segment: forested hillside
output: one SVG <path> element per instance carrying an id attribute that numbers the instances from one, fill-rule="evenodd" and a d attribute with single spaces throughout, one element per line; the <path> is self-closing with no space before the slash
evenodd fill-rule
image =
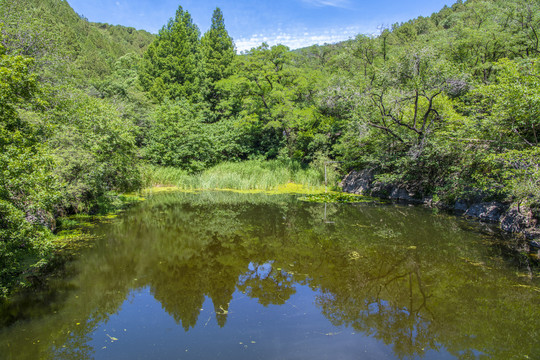
<path id="1" fill-rule="evenodd" d="M 45 265 L 54 250 L 53 232 L 56 227 L 56 218 L 63 215 L 82 212 L 95 212 L 115 200 L 110 191 L 120 192 L 137 189 L 141 186 L 137 141 L 139 127 L 136 121 L 144 122 L 146 100 L 143 94 L 135 88 L 136 67 L 142 54 L 155 36 L 146 32 L 124 27 L 90 23 L 75 13 L 67 2 L 58 0 L 8 0 L 0 3 L 0 205 L 0 292 L 4 292 L 17 280 L 16 276 L 32 267 Z"/>
<path id="2" fill-rule="evenodd" d="M 220 10 L 213 11 L 211 28 L 202 34 L 186 9 L 180 8 L 156 35 L 126 27 L 92 23 L 75 13 L 65 0 L 5 0 L 0 3 L 1 48 L 0 73 L 0 109 L 0 289 L 5 292 L 25 269 L 40 264 L 51 255 L 53 234 L 58 216 L 99 211 L 115 200 L 114 194 L 141 188 L 151 172 L 165 166 L 196 173 L 226 161 L 274 161 L 306 167 L 330 159 L 344 162 L 342 169 L 373 169 L 379 179 L 450 204 L 460 199 L 498 200 L 518 204 L 525 215 L 540 218 L 539 136 L 540 126 L 540 68 L 539 59 L 540 4 L 533 0 L 462 0 L 431 15 L 393 25 L 376 36 L 360 35 L 344 43 L 311 47 L 291 52 L 285 45 L 262 45 L 238 56 Z"/>

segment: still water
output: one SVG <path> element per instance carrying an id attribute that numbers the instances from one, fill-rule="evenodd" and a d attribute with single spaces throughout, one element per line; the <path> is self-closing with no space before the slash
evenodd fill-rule
<path id="1" fill-rule="evenodd" d="M 501 239 L 475 224 L 444 214 L 435 214 L 424 208 L 382 204 L 327 204 L 305 203 L 292 196 L 203 192 L 198 194 L 178 193 L 158 194 L 132 208 L 110 223 L 101 224 L 90 230 L 100 236 L 94 245 L 68 265 L 67 276 L 53 280 L 47 290 L 27 297 L 1 313 L 0 359 L 430 359 L 540 359 L 540 289 L 538 277 L 530 270 L 526 256 L 512 257 L 502 250 Z"/>

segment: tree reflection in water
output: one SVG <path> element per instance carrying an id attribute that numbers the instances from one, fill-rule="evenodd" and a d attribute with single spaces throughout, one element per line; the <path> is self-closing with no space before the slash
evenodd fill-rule
<path id="1" fill-rule="evenodd" d="M 326 205 L 326 218 L 322 219 L 325 205 L 299 202 L 288 196 L 245 195 L 213 192 L 197 194 L 172 194 L 156 196 L 130 211 L 117 222 L 99 228 L 105 239 L 74 264 L 73 289 L 57 309 L 60 315 L 47 322 L 47 330 L 36 325 L 29 330 L 39 336 L 40 332 L 49 331 L 52 343 L 64 345 L 80 358 L 90 332 L 118 310 L 131 291 L 147 287 L 166 312 L 187 331 L 196 327 L 205 299 L 211 299 L 217 324 L 226 328 L 230 304 L 236 292 L 243 293 L 263 306 L 284 304 L 295 294 L 297 285 L 307 285 L 317 293 L 315 302 L 325 317 L 335 326 L 347 326 L 392 345 L 396 358 L 418 357 L 431 350 L 444 349 L 458 358 L 474 358 L 482 355 L 502 359 L 540 353 L 537 318 L 540 314 L 538 280 L 514 276 L 518 270 L 490 247 L 491 237 L 464 228 L 470 226 L 463 220 L 444 215 L 433 215 L 424 209 L 385 205 Z M 65 349 L 48 343 L 40 344 L 36 353 L 69 358 Z M 0 343 L 0 350 L 22 343 L 8 329 Z M 69 334 L 64 333 L 67 324 L 75 321 L 84 325 Z M 84 303 L 73 301 L 75 296 L 86 299 Z"/>

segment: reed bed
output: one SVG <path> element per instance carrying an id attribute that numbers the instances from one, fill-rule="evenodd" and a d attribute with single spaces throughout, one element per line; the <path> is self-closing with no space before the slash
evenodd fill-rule
<path id="1" fill-rule="evenodd" d="M 265 161 L 255 160 L 240 162 L 224 162 L 197 174 L 190 174 L 184 170 L 170 167 L 147 166 L 144 170 L 145 183 L 146 187 L 165 186 L 172 186 L 186 190 L 192 190 L 197 189 L 201 190 L 224 189 L 249 190 L 274 190 L 287 184 L 294 183 L 307 188 L 324 187 L 324 168 L 305 166 L 299 163 L 291 161 L 287 162 L 275 160 Z M 337 179 L 335 172 L 329 170 L 329 185 Z"/>

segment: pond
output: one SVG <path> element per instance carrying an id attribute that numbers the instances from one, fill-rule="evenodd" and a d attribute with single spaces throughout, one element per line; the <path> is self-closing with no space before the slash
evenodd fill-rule
<path id="1" fill-rule="evenodd" d="M 67 265 L 66 276 L 51 280 L 47 289 L 21 299 L 1 312 L 0 359 L 413 359 L 538 358 L 540 350 L 540 290 L 538 277 L 529 270 L 527 256 L 508 254 L 499 235 L 475 223 L 449 215 L 434 213 L 426 208 L 389 204 L 334 204 L 306 203 L 291 195 L 240 194 L 229 192 L 178 193 L 157 194 L 128 210 L 112 222 L 101 224 L 90 230 L 99 236 L 95 244 Z"/>

